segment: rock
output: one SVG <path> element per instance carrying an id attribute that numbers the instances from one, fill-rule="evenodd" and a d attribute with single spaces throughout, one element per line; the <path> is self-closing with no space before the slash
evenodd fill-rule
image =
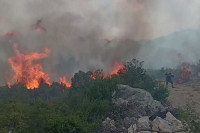
<path id="1" fill-rule="evenodd" d="M 178 130 L 179 130 L 183 129 L 183 125 L 181 121 L 177 119 L 169 112 L 166 114 L 166 118 L 164 118 L 168 121 L 172 122 L 174 127 L 175 127 L 176 132 Z"/>
<path id="2" fill-rule="evenodd" d="M 114 133 L 116 129 L 117 129 L 115 125 L 115 121 L 110 119 L 108 116 L 102 123 L 103 128 L 102 126 L 103 129 L 103 133 L 109 133 L 113 132 Z"/>
<path id="3" fill-rule="evenodd" d="M 167 133 L 172 133 L 174 131 L 173 124 L 174 123 L 170 123 L 170 122 L 159 117 L 157 117 L 153 120 L 152 125 L 152 130 L 159 131 Z"/>
<path id="4" fill-rule="evenodd" d="M 117 106 L 120 106 L 122 104 L 127 104 L 128 102 L 128 101 L 121 98 L 117 98 L 114 102 Z"/>
<path id="5" fill-rule="evenodd" d="M 151 116 L 158 113 L 159 112 L 165 112 L 166 110 L 166 108 L 158 101 L 154 100 L 150 93 L 142 89 L 137 88 L 133 88 L 127 85 L 118 85 L 119 91 L 117 95 L 116 91 L 114 94 L 113 92 L 113 103 L 117 106 L 116 109 L 119 114 L 120 112 L 120 116 L 125 117 L 134 117 L 138 118 L 144 116 Z"/>
<path id="6" fill-rule="evenodd" d="M 149 131 L 139 131 L 141 132 L 136 132 L 139 133 L 153 133 Z"/>
<path id="7" fill-rule="evenodd" d="M 127 129 L 131 126 L 129 125 L 132 125 L 136 123 L 137 121 L 137 119 L 135 118 L 125 117 L 124 119 L 120 120 L 121 124 Z"/>
<path id="8" fill-rule="evenodd" d="M 136 124 L 131 125 L 128 129 L 128 133 L 136 133 L 137 132 L 137 128 Z"/>
<path id="9" fill-rule="evenodd" d="M 113 108 L 111 112 L 109 112 L 110 116 L 105 119 L 102 123 L 102 124 L 101 128 L 95 133 L 152 133 L 152 130 L 165 133 L 170 133 L 183 129 L 183 126 L 181 122 L 177 119 L 169 112 L 166 115 L 167 109 L 167 108 L 162 105 L 159 101 L 154 100 L 150 93 L 142 89 L 134 88 L 131 87 L 126 85 L 118 85 L 118 87 L 119 91 L 115 92 L 113 92 L 112 96 L 112 100 L 114 104 Z M 108 118 L 111 117 L 112 119 Z"/>
<path id="10" fill-rule="evenodd" d="M 138 121 L 138 127 L 139 131 L 144 130 L 144 131 L 147 130 L 151 130 L 149 118 L 148 116 L 144 116 L 146 117 L 139 118 Z"/>

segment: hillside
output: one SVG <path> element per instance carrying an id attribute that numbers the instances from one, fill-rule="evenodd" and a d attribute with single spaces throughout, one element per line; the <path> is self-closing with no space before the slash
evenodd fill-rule
<path id="1" fill-rule="evenodd" d="M 199 44 L 200 40 L 199 35 L 200 37 L 200 30 L 182 30 L 184 31 L 180 31 L 169 34 L 170 35 L 160 37 L 152 40 L 140 41 L 141 45 L 142 45 L 139 52 L 138 53 L 137 57 L 142 60 L 145 61 L 146 66 L 150 67 L 151 68 L 156 68 L 158 69 L 162 67 L 175 67 L 180 64 L 180 60 L 178 54 L 182 54 L 184 62 L 188 62 L 193 63 L 198 61 L 200 56 L 200 49 Z"/>

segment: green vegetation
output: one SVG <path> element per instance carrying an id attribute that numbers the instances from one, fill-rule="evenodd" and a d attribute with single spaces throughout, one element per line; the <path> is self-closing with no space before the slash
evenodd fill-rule
<path id="1" fill-rule="evenodd" d="M 72 81 L 72 87 L 68 90 L 65 89 L 57 83 L 55 83 L 50 87 L 43 85 L 39 89 L 33 90 L 26 90 L 23 86 L 19 85 L 15 85 L 9 90 L 7 86 L 0 88 L 0 132 L 4 133 L 8 133 L 10 130 L 14 133 L 42 133 L 40 132 L 49 133 L 90 133 L 95 131 L 99 126 L 102 121 L 108 116 L 109 112 L 113 109 L 112 98 L 112 92 L 117 90 L 117 84 L 126 84 L 135 87 L 144 89 L 150 92 L 154 98 L 162 102 L 166 101 L 168 94 L 167 89 L 162 86 L 156 81 L 147 74 L 145 70 L 142 66 L 142 62 L 134 59 L 126 64 L 126 68 L 119 71 L 119 76 L 113 74 L 112 78 L 103 78 L 102 70 L 96 70 L 97 77 L 96 81 L 90 78 L 92 72 L 84 72 L 80 71 L 73 76 Z"/>
<path id="2" fill-rule="evenodd" d="M 126 67 L 127 71 L 124 75 L 121 75 L 122 79 L 122 83 L 128 85 L 132 87 L 136 87 L 139 88 L 144 89 L 151 93 L 154 99 L 162 102 L 166 102 L 166 98 L 168 97 L 168 91 L 166 87 L 165 87 L 161 84 L 155 80 L 155 79 L 148 75 L 146 71 L 143 67 L 143 62 L 141 62 L 135 59 L 134 58 L 131 62 L 127 62 L 127 63 Z"/>
<path id="3" fill-rule="evenodd" d="M 185 129 L 185 130 L 189 130 L 190 133 L 199 133 L 200 131 L 200 119 L 195 110 L 194 107 L 193 107 L 189 105 L 185 106 L 187 107 L 181 108 L 179 110 L 179 117 L 182 122 L 183 122 Z"/>

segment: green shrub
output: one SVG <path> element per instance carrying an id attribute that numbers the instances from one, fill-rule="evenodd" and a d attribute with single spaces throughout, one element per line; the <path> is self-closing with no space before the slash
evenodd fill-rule
<path id="1" fill-rule="evenodd" d="M 131 62 L 127 62 L 126 67 L 126 73 L 121 75 L 122 79 L 122 83 L 128 85 L 132 87 L 144 89 L 152 94 L 153 98 L 156 100 L 160 101 L 165 102 L 168 96 L 168 92 L 167 88 L 166 88 L 158 83 L 155 79 L 151 77 L 147 74 L 145 69 L 143 67 L 143 62 L 141 62 L 135 59 L 134 58 Z"/>
<path id="2" fill-rule="evenodd" d="M 200 133 L 200 119 L 195 110 L 194 107 L 190 106 L 192 105 L 188 105 L 183 108 L 181 108 L 178 110 L 179 114 L 179 119 L 183 122 L 185 129 L 185 130 L 189 130 L 190 132 L 191 133 Z"/>

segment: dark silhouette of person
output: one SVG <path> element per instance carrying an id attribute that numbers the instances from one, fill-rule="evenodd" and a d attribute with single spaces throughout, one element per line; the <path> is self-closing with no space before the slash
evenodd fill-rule
<path id="1" fill-rule="evenodd" d="M 167 73 L 165 74 L 166 78 L 166 85 L 168 88 L 168 83 L 170 83 L 173 89 L 174 88 L 175 88 L 173 84 L 172 78 L 174 78 L 174 75 L 170 73 Z"/>

